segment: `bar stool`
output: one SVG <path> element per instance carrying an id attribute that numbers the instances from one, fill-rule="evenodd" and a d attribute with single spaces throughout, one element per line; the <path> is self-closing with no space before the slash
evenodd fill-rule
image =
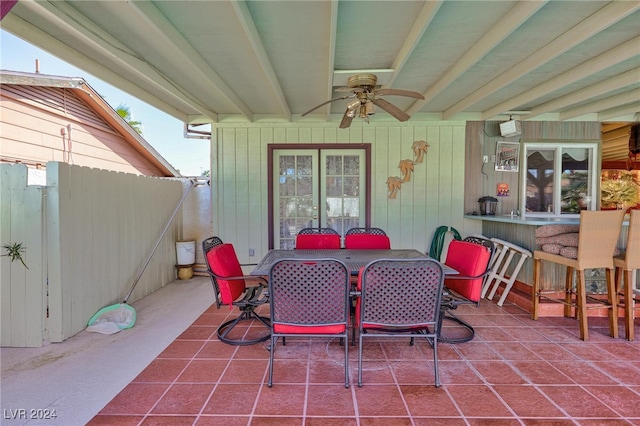
<path id="1" fill-rule="evenodd" d="M 565 318 L 571 316 L 571 308 L 576 307 L 575 314 L 579 320 L 581 340 L 588 340 L 588 326 L 586 313 L 587 307 L 587 298 L 585 282 L 585 269 L 605 268 L 606 272 L 608 297 L 606 301 L 589 296 L 590 301 L 598 302 L 609 310 L 610 336 L 616 338 L 618 334 L 617 319 L 617 295 L 615 290 L 613 256 L 625 212 L 621 210 L 597 211 L 584 211 L 580 212 L 580 221 L 577 254 L 575 259 L 536 250 L 533 255 L 534 261 L 534 281 L 532 289 L 532 320 L 538 320 L 540 298 L 543 297 L 551 301 L 565 304 L 564 314 Z M 542 290 L 540 285 L 542 260 L 544 260 L 566 266 L 565 293 L 564 299 L 553 298 L 549 293 L 557 293 L 557 290 Z M 573 274 L 576 270 L 576 290 L 573 289 Z M 576 295 L 574 302 L 573 297 L 574 291 Z"/>
<path id="2" fill-rule="evenodd" d="M 627 238 L 626 251 L 613 259 L 616 270 L 616 291 L 618 295 L 624 295 L 623 299 L 625 316 L 625 336 L 627 340 L 634 341 L 634 314 L 636 298 L 640 298 L 640 290 L 637 286 L 637 271 L 640 270 L 640 210 L 631 210 L 629 220 L 628 234 Z M 624 293 L 621 292 L 622 288 L 623 279 L 624 277 Z"/>
<path id="3" fill-rule="evenodd" d="M 497 238 L 491 238 L 498 248 L 497 257 L 492 266 L 491 271 L 484 285 L 482 297 L 489 291 L 487 299 L 492 300 L 501 284 L 505 283 L 505 288 L 497 304 L 498 306 L 502 306 L 518 275 L 527 258 L 532 257 L 532 253 L 528 250 L 516 245 Z M 511 262 L 516 259 L 513 268 Z M 510 275 L 506 276 L 509 271 Z"/>

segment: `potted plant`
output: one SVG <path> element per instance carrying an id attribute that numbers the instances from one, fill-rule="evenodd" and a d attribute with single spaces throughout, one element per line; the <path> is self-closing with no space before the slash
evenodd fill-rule
<path id="1" fill-rule="evenodd" d="M 619 208 L 626 209 L 637 205 L 640 200 L 640 187 L 636 178 L 632 172 L 620 170 L 615 173 L 603 175 L 601 186 L 601 205 L 603 209 L 612 208 Z"/>

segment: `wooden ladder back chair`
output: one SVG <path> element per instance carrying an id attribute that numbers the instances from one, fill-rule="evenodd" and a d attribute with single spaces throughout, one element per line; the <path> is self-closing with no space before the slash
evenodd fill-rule
<path id="1" fill-rule="evenodd" d="M 617 318 L 617 297 L 615 289 L 613 255 L 620 232 L 624 214 L 624 210 L 596 211 L 587 211 L 583 210 L 580 214 L 580 220 L 577 253 L 576 258 L 572 258 L 537 250 L 533 253 L 534 265 L 534 277 L 532 289 L 532 319 L 537 321 L 539 314 L 539 305 L 541 297 L 550 301 L 564 304 L 564 317 L 571 317 L 571 310 L 575 308 L 575 316 L 579 319 L 580 335 L 581 340 L 588 340 L 587 309 L 607 307 L 609 313 L 610 335 L 615 338 L 618 336 Z M 542 261 L 552 262 L 566 267 L 564 298 L 553 297 L 559 291 L 542 289 Z M 600 268 L 606 269 L 607 291 L 607 300 L 588 296 L 585 281 L 585 270 Z M 587 300 L 594 302 L 595 306 L 587 307 Z M 573 279 L 574 272 L 576 272 L 576 281 L 574 290 Z"/>
<path id="2" fill-rule="evenodd" d="M 217 330 L 218 338 L 225 343 L 235 345 L 249 345 L 269 340 L 269 333 L 263 333 L 257 337 L 246 338 L 243 336 L 236 338 L 230 335 L 236 326 L 242 321 L 257 321 L 258 325 L 270 329 L 269 319 L 259 315 L 254 311 L 257 307 L 268 302 L 268 298 L 263 290 L 267 287 L 266 279 L 261 277 L 244 275 L 233 245 L 224 242 L 218 237 L 211 237 L 201 242 L 207 266 L 207 271 L 212 283 L 215 295 L 216 305 L 219 309 L 223 304 L 232 307 L 236 307 L 241 311 L 239 316 L 220 325 Z M 257 282 L 256 286 L 248 286 L 246 282 Z"/>
<path id="3" fill-rule="evenodd" d="M 441 310 L 440 305 L 442 294 L 444 273 L 441 264 L 433 259 L 380 259 L 370 263 L 361 270 L 358 279 L 359 296 L 356 303 L 356 321 L 359 331 L 358 368 L 358 386 L 362 386 L 363 345 L 366 338 L 401 337 L 409 337 L 412 346 L 415 337 L 425 337 L 433 349 L 434 363 L 435 386 L 440 387 L 438 367 L 438 339 Z"/>
<path id="4" fill-rule="evenodd" d="M 625 322 L 625 336 L 627 340 L 634 341 L 634 319 L 635 303 L 640 301 L 640 290 L 638 287 L 637 279 L 638 271 L 640 271 L 640 210 L 631 210 L 629 216 L 629 224 L 625 252 L 614 258 L 614 265 L 616 269 L 616 291 L 618 295 L 623 295 Z M 621 290 L 624 282 L 624 291 Z"/>
<path id="5" fill-rule="evenodd" d="M 335 230 L 331 228 L 302 228 L 296 236 L 296 242 L 295 249 L 341 249 L 341 238 L 339 233 Z"/>
<path id="6" fill-rule="evenodd" d="M 532 257 L 532 253 L 528 250 L 506 241 L 496 238 L 490 238 L 496 244 L 497 250 L 497 254 L 491 266 L 489 275 L 486 277 L 481 296 L 492 300 L 501 284 L 506 285 L 497 303 L 498 307 L 503 305 L 522 267 L 527 259 Z"/>
<path id="7" fill-rule="evenodd" d="M 380 228 L 374 228 L 352 228 L 347 231 L 344 241 L 345 249 L 374 249 L 387 250 L 391 248 L 390 240 L 385 231 Z"/>
<path id="8" fill-rule="evenodd" d="M 275 351 L 277 342 L 281 336 L 284 346 L 286 337 L 298 337 L 339 338 L 344 348 L 344 363 L 345 387 L 349 387 L 348 334 L 350 303 L 350 274 L 345 264 L 335 259 L 283 259 L 273 265 L 269 274 L 269 291 L 271 303 L 271 336 L 268 387 L 272 387 Z"/>

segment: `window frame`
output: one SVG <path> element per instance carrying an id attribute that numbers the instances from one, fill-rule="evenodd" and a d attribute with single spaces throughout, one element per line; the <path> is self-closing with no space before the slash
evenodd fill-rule
<path id="1" fill-rule="evenodd" d="M 592 141 L 573 142 L 551 141 L 531 141 L 523 142 L 521 151 L 522 155 L 521 159 L 520 192 L 519 207 L 524 217 L 549 218 L 568 218 L 579 217 L 579 213 L 564 213 L 561 211 L 562 207 L 562 155 L 564 149 L 578 149 L 583 148 L 592 150 L 588 169 L 589 174 L 590 200 L 587 200 L 587 210 L 596 210 L 599 202 L 600 162 L 600 153 L 601 145 L 600 141 Z M 553 211 L 549 212 L 531 212 L 526 209 L 527 192 L 528 160 L 528 154 L 530 150 L 544 150 L 554 150 L 554 160 L 553 199 L 552 203 L 553 207 Z"/>

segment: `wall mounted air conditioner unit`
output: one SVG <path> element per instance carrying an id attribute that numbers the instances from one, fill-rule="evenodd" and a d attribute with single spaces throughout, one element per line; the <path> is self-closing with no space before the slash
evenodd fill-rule
<path id="1" fill-rule="evenodd" d="M 514 120 L 510 120 L 500 124 L 500 131 L 502 137 L 511 137 L 521 135 L 521 126 L 519 121 Z"/>

